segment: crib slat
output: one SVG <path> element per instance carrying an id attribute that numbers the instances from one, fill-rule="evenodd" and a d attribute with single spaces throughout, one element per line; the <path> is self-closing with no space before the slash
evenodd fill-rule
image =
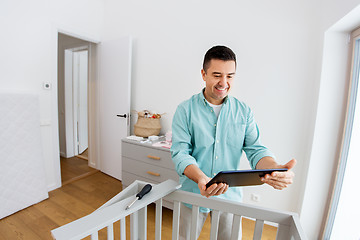
<path id="1" fill-rule="evenodd" d="M 234 215 L 233 220 L 232 227 L 231 240 L 237 240 L 241 238 L 240 236 L 241 222 L 241 216 L 238 215 Z"/>
<path id="2" fill-rule="evenodd" d="M 124 218 L 120 220 L 120 240 L 126 240 L 126 218 Z"/>
<path id="3" fill-rule="evenodd" d="M 178 201 L 174 201 L 173 212 L 173 219 L 172 236 L 172 240 L 179 240 L 179 231 L 180 213 L 180 204 L 182 204 Z"/>
<path id="4" fill-rule="evenodd" d="M 131 240 L 137 240 L 138 238 L 138 212 L 134 212 L 134 213 L 130 215 L 130 234 Z"/>
<path id="5" fill-rule="evenodd" d="M 114 240 L 114 236 L 113 225 L 112 223 L 111 225 L 107 226 L 107 240 Z"/>
<path id="6" fill-rule="evenodd" d="M 211 221 L 211 225 L 210 240 L 215 240 L 217 239 L 218 231 L 218 227 L 220 215 L 220 211 L 214 211 L 212 212 Z"/>
<path id="7" fill-rule="evenodd" d="M 98 240 L 98 232 L 94 232 L 96 233 L 92 233 L 91 236 L 91 240 Z"/>
<path id="8" fill-rule="evenodd" d="M 254 232 L 253 240 L 261 240 L 262 232 L 263 232 L 264 220 L 257 219 L 256 222 Z"/>
<path id="9" fill-rule="evenodd" d="M 156 201 L 155 218 L 155 240 L 161 240 L 161 236 L 162 218 L 162 199 L 160 199 Z"/>
<path id="10" fill-rule="evenodd" d="M 139 212 L 138 217 L 138 229 L 139 233 L 138 235 L 138 239 L 145 240 L 147 239 L 147 207 L 144 207 L 137 212 Z"/>
<path id="11" fill-rule="evenodd" d="M 197 233 L 198 226 L 199 210 L 199 206 L 194 206 L 193 204 L 192 208 L 192 212 L 191 227 L 190 236 L 190 240 L 196 240 L 197 238 Z"/>

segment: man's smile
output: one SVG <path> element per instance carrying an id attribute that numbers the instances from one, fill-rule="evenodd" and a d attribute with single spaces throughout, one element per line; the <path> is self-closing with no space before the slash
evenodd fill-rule
<path id="1" fill-rule="evenodd" d="M 219 86 L 215 86 L 216 89 L 220 91 L 224 91 L 228 89 L 229 87 L 230 86 L 223 87 Z"/>

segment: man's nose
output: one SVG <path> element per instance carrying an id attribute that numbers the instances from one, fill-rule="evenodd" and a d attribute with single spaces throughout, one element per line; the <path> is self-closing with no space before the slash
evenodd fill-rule
<path id="1" fill-rule="evenodd" d="M 227 80 L 226 76 L 225 76 L 221 78 L 219 82 L 219 85 L 223 86 L 227 85 Z"/>

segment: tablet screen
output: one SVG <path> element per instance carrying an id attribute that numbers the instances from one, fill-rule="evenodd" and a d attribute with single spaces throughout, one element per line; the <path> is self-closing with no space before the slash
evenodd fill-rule
<path id="1" fill-rule="evenodd" d="M 229 185 L 229 187 L 241 186 L 245 186 L 260 185 L 264 183 L 259 179 L 267 174 L 271 174 L 272 172 L 279 171 L 286 171 L 289 169 L 283 168 L 281 169 L 266 169 L 246 170 L 224 171 L 219 172 L 216 176 L 209 181 L 206 185 L 207 188 L 213 184 L 216 183 L 225 183 Z"/>

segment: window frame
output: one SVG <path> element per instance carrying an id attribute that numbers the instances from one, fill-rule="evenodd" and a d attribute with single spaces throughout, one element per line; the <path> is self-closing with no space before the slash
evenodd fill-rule
<path id="1" fill-rule="evenodd" d="M 349 41 L 351 45 L 351 52 L 349 55 L 351 63 L 350 68 L 348 71 L 350 74 L 348 96 L 345 124 L 344 127 L 341 147 L 341 151 L 336 173 L 337 173 L 334 182 L 334 186 L 331 198 L 330 207 L 326 220 L 325 230 L 324 232 L 323 239 L 330 239 L 335 220 L 337 210 L 341 194 L 342 186 L 344 178 L 351 139 L 356 104 L 356 100 L 359 88 L 360 74 L 360 27 L 353 31 L 349 35 Z"/>

